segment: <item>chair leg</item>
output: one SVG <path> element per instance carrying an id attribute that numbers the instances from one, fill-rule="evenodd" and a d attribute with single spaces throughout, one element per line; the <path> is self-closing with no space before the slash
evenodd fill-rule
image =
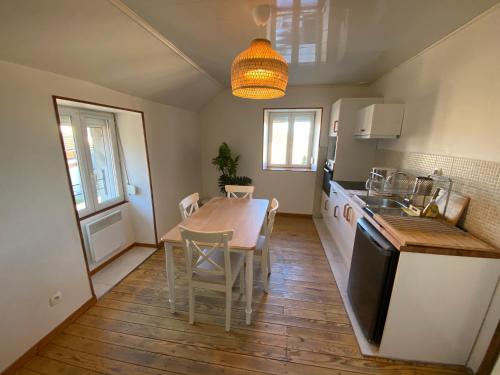
<path id="1" fill-rule="evenodd" d="M 268 293 L 268 284 L 269 268 L 268 255 L 268 251 L 264 249 L 261 258 L 261 271 L 263 280 L 264 288 L 265 293 Z"/>
<path id="2" fill-rule="evenodd" d="M 194 287 L 191 285 L 188 286 L 189 292 L 188 290 L 189 297 L 188 295 L 189 301 L 189 322 L 190 324 L 194 324 L 195 303 Z"/>
<path id="3" fill-rule="evenodd" d="M 239 279 L 240 283 L 239 288 L 240 295 L 242 295 L 244 294 L 245 284 L 245 269 L 243 266 L 242 268 L 239 275 Z"/>
<path id="4" fill-rule="evenodd" d="M 231 321 L 232 293 L 232 289 L 226 289 L 226 309 L 225 328 L 226 332 L 229 332 L 230 330 Z"/>
<path id="5" fill-rule="evenodd" d="M 268 269 L 268 275 L 272 274 L 271 273 L 271 265 L 270 256 L 270 252 L 268 249 L 267 253 L 267 257 Z"/>

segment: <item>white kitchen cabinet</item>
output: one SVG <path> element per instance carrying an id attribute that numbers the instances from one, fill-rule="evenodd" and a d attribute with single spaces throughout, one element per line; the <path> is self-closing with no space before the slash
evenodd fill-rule
<path id="1" fill-rule="evenodd" d="M 371 345 L 364 336 L 347 295 L 347 287 L 354 242 L 358 219 L 363 216 L 380 226 L 376 221 L 365 213 L 351 191 L 345 190 L 333 181 L 330 196 L 330 207 L 333 207 L 333 216 L 327 224 L 335 245 L 333 249 L 329 248 L 331 241 L 324 242 L 326 250 L 333 255 L 330 263 L 346 306 L 361 352 L 365 355 L 401 360 L 431 362 L 460 365 L 465 365 L 474 346 L 486 315 L 494 298 L 500 272 L 500 259 L 487 258 L 452 254 L 428 253 L 424 244 L 421 252 L 399 251 L 399 259 L 383 334 L 380 345 Z M 337 252 L 349 267 L 339 266 Z"/>
<path id="2" fill-rule="evenodd" d="M 382 103 L 384 98 L 378 98 L 342 98 L 333 103 L 331 107 L 329 133 L 330 136 L 337 136 L 341 127 L 344 126 L 349 127 L 352 129 L 355 124 L 356 120 L 357 111 L 362 108 L 377 103 Z"/>
<path id="3" fill-rule="evenodd" d="M 376 147 L 376 142 L 365 142 L 354 137 L 357 116 L 357 112 L 362 108 L 375 103 L 382 103 L 384 98 L 341 98 L 332 104 L 331 110 L 329 135 L 336 138 L 334 155 L 328 156 L 335 160 L 334 173 L 334 179 L 339 180 L 344 180 L 357 181 L 366 179 L 374 162 Z"/>
<path id="4" fill-rule="evenodd" d="M 350 202 L 350 200 L 348 200 L 343 218 L 344 220 L 342 221 L 344 230 L 344 248 L 343 255 L 347 265 L 348 269 L 350 269 L 351 262 L 357 226 L 357 220 L 364 215 L 358 210 L 357 206 L 353 206 Z"/>
<path id="5" fill-rule="evenodd" d="M 355 137 L 366 139 L 388 139 L 400 137 L 404 113 L 404 104 L 383 104 L 373 104 L 361 109 L 357 113 Z"/>
<path id="6" fill-rule="evenodd" d="M 357 206 L 352 205 L 350 200 L 344 192 L 333 182 L 330 197 L 329 208 L 330 206 L 331 214 L 326 224 L 348 268 L 350 267 L 357 224 L 356 223 L 359 218 L 362 217 L 362 213 Z"/>
<path id="7" fill-rule="evenodd" d="M 337 236 L 338 229 L 341 223 L 340 218 L 340 207 L 341 203 L 339 199 L 340 197 L 334 183 L 332 186 L 330 193 L 329 202 L 330 211 L 331 215 L 326 223 L 329 230 L 333 238 Z"/>
<path id="8" fill-rule="evenodd" d="M 322 192 L 321 211 L 322 216 L 325 221 L 327 221 L 332 217 L 333 213 L 333 208 L 331 207 L 331 203 L 329 200 L 329 196 L 324 192 Z"/>
<path id="9" fill-rule="evenodd" d="M 476 339 L 485 315 L 488 309 L 497 284 L 500 272 L 500 259 L 494 259 L 406 252 L 402 251 L 399 255 L 399 259 L 382 340 L 378 352 L 378 356 L 396 359 L 465 365 Z"/>
<path id="10" fill-rule="evenodd" d="M 337 136 L 338 132 L 338 126 L 340 118 L 340 108 L 342 99 L 340 99 L 333 103 L 331 108 L 329 132 L 329 136 L 334 137 L 332 136 Z"/>

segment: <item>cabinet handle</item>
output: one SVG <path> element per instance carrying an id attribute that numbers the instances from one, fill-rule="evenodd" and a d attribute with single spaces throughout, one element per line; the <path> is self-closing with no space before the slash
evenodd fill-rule
<path id="1" fill-rule="evenodd" d="M 328 202 L 330 201 L 326 200 L 325 201 L 324 206 L 324 210 L 327 211 L 328 211 Z"/>
<path id="2" fill-rule="evenodd" d="M 333 126 L 333 132 L 337 132 L 338 131 L 338 127 L 339 121 L 337 120 L 335 120 Z"/>
<path id="3" fill-rule="evenodd" d="M 348 205 L 349 204 L 344 204 L 343 213 L 343 217 L 347 219 L 346 216 L 346 212 Z"/>
<path id="4" fill-rule="evenodd" d="M 347 210 L 346 216 L 346 220 L 349 222 L 351 222 L 351 218 L 352 208 L 350 205 Z"/>
<path id="5" fill-rule="evenodd" d="M 363 132 L 367 131 L 364 129 L 359 130 L 362 132 Z"/>
<path id="6" fill-rule="evenodd" d="M 338 217 L 338 210 L 339 206 L 337 204 L 334 208 L 333 216 L 336 218 Z"/>

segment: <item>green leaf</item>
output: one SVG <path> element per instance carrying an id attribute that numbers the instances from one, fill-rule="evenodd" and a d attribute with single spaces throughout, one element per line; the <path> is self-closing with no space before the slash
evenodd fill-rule
<path id="1" fill-rule="evenodd" d="M 249 177 L 243 176 L 237 176 L 237 170 L 239 163 L 240 155 L 233 156 L 230 148 L 226 142 L 223 142 L 219 147 L 218 151 L 218 155 L 212 159 L 212 164 L 216 166 L 218 170 L 221 174 L 218 180 L 218 184 L 222 193 L 224 190 L 225 185 L 251 185 L 252 181 Z"/>

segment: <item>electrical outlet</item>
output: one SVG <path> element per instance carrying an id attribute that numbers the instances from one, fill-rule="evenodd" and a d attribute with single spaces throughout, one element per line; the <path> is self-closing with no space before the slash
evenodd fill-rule
<path id="1" fill-rule="evenodd" d="M 59 291 L 54 294 L 54 295 L 49 298 L 49 305 L 52 307 L 56 305 L 61 301 L 62 297 L 62 293 L 63 292 Z"/>
<path id="2" fill-rule="evenodd" d="M 138 190 L 137 187 L 131 184 L 127 184 L 127 191 L 129 195 L 135 195 L 139 192 L 136 191 Z"/>

